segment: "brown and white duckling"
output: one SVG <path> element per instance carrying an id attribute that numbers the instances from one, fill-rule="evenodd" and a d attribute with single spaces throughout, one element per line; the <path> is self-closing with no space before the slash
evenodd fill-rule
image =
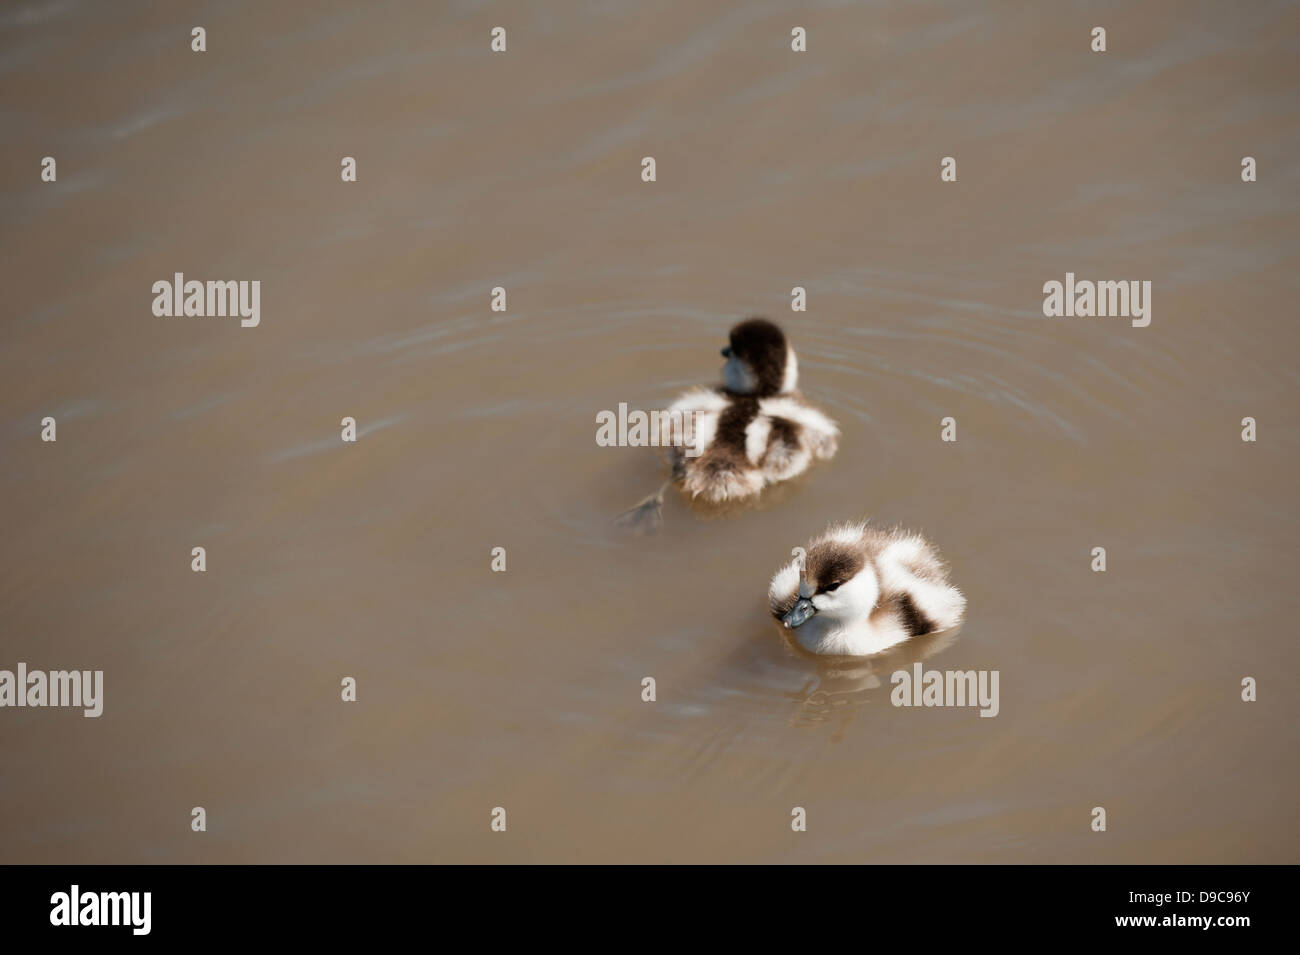
<path id="1" fill-rule="evenodd" d="M 730 329 L 729 346 L 724 349 L 723 387 L 693 389 L 681 395 L 668 411 L 694 413 L 696 447 L 703 450 L 696 458 L 686 455 L 681 448 L 673 448 L 674 475 L 685 491 L 712 504 L 756 496 L 764 487 L 795 477 L 817 460 L 828 460 L 837 450 L 839 431 L 835 423 L 798 393 L 798 361 L 781 328 L 764 318 L 749 318 Z"/>
<path id="2" fill-rule="evenodd" d="M 763 318 L 749 318 L 730 329 L 729 345 L 721 350 L 726 360 L 721 387 L 696 387 L 682 394 L 667 410 L 672 421 L 690 420 L 694 431 L 682 437 L 671 447 L 672 480 L 621 517 L 618 522 L 631 526 L 658 528 L 664 488 L 676 482 L 689 495 L 714 505 L 756 497 L 766 486 L 787 480 L 804 472 L 814 461 L 830 459 L 838 449 L 838 425 L 798 393 L 798 362 L 794 351 L 779 326 Z"/>
<path id="3" fill-rule="evenodd" d="M 862 523 L 834 525 L 806 545 L 803 562 L 796 558 L 773 575 L 768 592 L 771 613 L 789 629 L 800 647 L 815 654 L 861 656 L 877 653 L 920 635 L 952 628 L 961 621 L 967 603 L 963 594 L 949 581 L 947 569 L 933 545 L 918 535 L 899 530 L 877 530 Z"/>

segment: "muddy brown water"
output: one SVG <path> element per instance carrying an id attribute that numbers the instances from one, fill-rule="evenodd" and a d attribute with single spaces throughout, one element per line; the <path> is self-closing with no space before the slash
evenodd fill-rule
<path id="1" fill-rule="evenodd" d="M 0 12 L 4 324 L 0 667 L 103 669 L 105 712 L 0 709 L 0 860 L 21 862 L 452 861 L 1298 862 L 1295 493 L 1300 12 L 1294 4 L 565 4 L 169 5 L 36 0 Z M 711 520 L 670 497 L 661 536 L 630 543 L 608 521 L 661 480 L 657 451 L 596 446 L 598 410 L 660 407 L 685 385 L 715 380 L 726 327 L 747 313 L 782 321 L 800 353 L 804 390 L 842 425 L 839 456 L 748 510 Z M 789 652 L 763 606 L 767 577 L 827 521 L 862 516 L 921 529 L 940 545 L 971 605 L 965 626 L 873 662 L 823 666 Z M 929 668 L 999 670 L 1000 712 L 892 707 L 888 674 L 917 660 Z M 180 271 L 192 278 L 261 280 L 261 323 L 151 315 L 151 283 Z M 1081 278 L 1152 281 L 1152 321 L 1043 317 L 1041 286 L 1071 271 Z M 338 440 L 343 415 L 360 423 L 355 446 Z M 1089 52 L 1093 26 L 1108 28 L 1108 53 Z M 488 51 L 495 25 L 508 28 L 508 53 Z M 941 157 L 957 158 L 958 182 L 939 182 Z M 358 182 L 340 182 L 341 157 L 357 157 Z M 788 49 L 794 25 L 808 29 L 808 53 Z M 57 157 L 58 182 L 39 182 L 44 155 Z M 190 52 L 193 25 L 207 28 L 208 52 Z M 808 289 L 808 312 L 790 312 L 794 285 Z M 39 441 L 43 416 L 57 418 L 57 443 Z M 1240 181 L 1245 155 L 1257 157 L 1259 182 Z M 1107 808 L 1108 832 L 1090 831 L 1092 807 Z M 489 310 L 492 287 L 508 289 L 508 311 Z M 357 703 L 340 702 L 342 677 L 357 679 Z M 208 572 L 190 572 L 195 545 L 207 547 Z M 1107 548 L 1107 573 L 1089 570 L 1094 546 Z M 958 441 L 938 440 L 943 417 L 957 419 Z M 207 809 L 208 831 L 190 832 L 193 806 Z M 1245 676 L 1258 679 L 1258 702 L 1240 701 Z M 507 808 L 508 832 L 489 830 L 495 806 Z M 791 832 L 792 807 L 807 809 L 808 831 Z M 1244 416 L 1259 422 L 1256 443 L 1240 440 Z M 639 179 L 646 155 L 657 158 L 657 182 Z"/>

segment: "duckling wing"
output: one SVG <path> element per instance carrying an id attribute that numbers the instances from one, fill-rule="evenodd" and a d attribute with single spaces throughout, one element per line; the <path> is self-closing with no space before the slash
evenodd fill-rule
<path id="1" fill-rule="evenodd" d="M 914 635 L 954 627 L 963 618 L 966 602 L 964 595 L 949 580 L 947 568 L 934 546 L 919 535 L 892 534 L 891 539 L 878 553 L 876 561 L 882 592 L 882 602 L 893 604 Z"/>
<path id="2" fill-rule="evenodd" d="M 777 571 L 771 579 L 768 592 L 769 605 L 772 615 L 778 619 L 785 616 L 795 605 L 797 601 L 799 580 L 799 566 L 797 560 L 792 560 Z"/>
<path id="3" fill-rule="evenodd" d="M 706 448 L 712 442 L 717 430 L 719 416 L 728 404 L 726 398 L 716 390 L 697 386 L 681 394 L 668 409 L 668 425 L 675 461 L 680 458 L 684 447 L 693 446 L 700 449 Z"/>
<path id="4" fill-rule="evenodd" d="M 761 400 L 757 419 L 751 433 L 750 456 L 764 471 L 769 481 L 776 482 L 793 477 L 805 470 L 813 461 L 829 459 L 836 452 L 839 432 L 835 423 L 814 407 L 794 397 L 784 396 Z"/>

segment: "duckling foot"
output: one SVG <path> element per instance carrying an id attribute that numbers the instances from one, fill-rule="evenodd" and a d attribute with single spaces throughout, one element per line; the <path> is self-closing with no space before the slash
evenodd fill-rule
<path id="1" fill-rule="evenodd" d="M 662 511 L 664 500 L 664 491 L 668 485 L 666 484 L 655 493 L 646 497 L 635 506 L 625 511 L 614 519 L 614 524 L 635 536 L 641 536 L 656 533 L 662 528 Z"/>

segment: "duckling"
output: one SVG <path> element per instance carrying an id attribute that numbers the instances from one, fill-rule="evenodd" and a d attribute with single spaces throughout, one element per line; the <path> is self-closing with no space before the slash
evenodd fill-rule
<path id="1" fill-rule="evenodd" d="M 766 486 L 787 480 L 804 472 L 814 461 L 830 459 L 837 451 L 839 432 L 837 424 L 798 393 L 798 360 L 782 329 L 764 318 L 748 318 L 733 327 L 721 355 L 727 359 L 722 371 L 723 383 L 719 388 L 695 387 L 682 394 L 667 410 L 671 420 L 693 422 L 693 434 L 677 435 L 671 447 L 672 478 L 653 494 L 619 517 L 618 522 L 639 529 L 660 527 L 663 494 L 667 487 L 677 483 L 683 491 L 712 505 L 756 497 Z"/>
<path id="2" fill-rule="evenodd" d="M 807 545 L 802 565 L 798 557 L 777 571 L 771 580 L 768 595 L 771 612 L 793 635 L 799 646 L 813 654 L 862 656 L 880 652 L 916 636 L 952 628 L 962 620 L 966 604 L 965 596 L 949 581 L 947 569 L 933 545 L 920 536 L 903 531 L 868 528 L 865 522 L 834 525 Z"/>

